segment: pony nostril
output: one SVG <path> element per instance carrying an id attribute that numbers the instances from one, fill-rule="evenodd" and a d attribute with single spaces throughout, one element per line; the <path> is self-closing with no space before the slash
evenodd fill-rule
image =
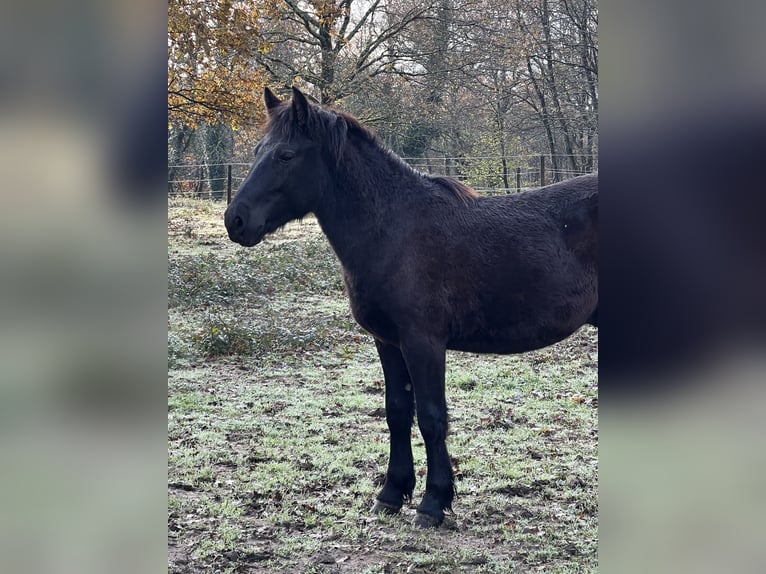
<path id="1" fill-rule="evenodd" d="M 244 232 L 247 224 L 248 215 L 246 210 L 242 209 L 242 206 L 237 206 L 232 209 L 231 205 L 225 214 L 225 225 L 230 234 L 235 234 L 230 237 L 234 240 Z"/>

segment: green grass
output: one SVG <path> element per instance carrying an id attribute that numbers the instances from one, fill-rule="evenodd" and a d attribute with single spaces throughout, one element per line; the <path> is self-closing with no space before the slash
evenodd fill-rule
<path id="1" fill-rule="evenodd" d="M 372 517 L 369 513 L 387 461 L 388 439 L 383 411 L 383 378 L 371 338 L 353 323 L 342 287 L 338 265 L 314 221 L 293 224 L 254 249 L 243 249 L 228 242 L 220 222 L 223 205 L 185 199 L 169 205 L 168 432 L 169 572 L 591 572 L 597 570 L 597 443 L 596 332 L 588 327 L 562 343 L 533 353 L 504 357 L 449 353 L 447 378 L 451 430 L 447 441 L 456 475 L 455 513 L 447 526 L 435 531 L 420 531 L 409 524 L 424 487 L 425 456 L 422 438 L 413 426 L 413 446 L 418 483 L 413 503 L 395 517 Z"/>

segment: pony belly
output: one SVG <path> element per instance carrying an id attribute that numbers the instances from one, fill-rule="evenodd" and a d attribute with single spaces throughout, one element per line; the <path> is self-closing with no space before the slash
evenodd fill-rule
<path id="1" fill-rule="evenodd" d="M 546 343 L 537 343 L 515 340 L 511 341 L 489 340 L 477 340 L 468 340 L 450 341 L 447 346 L 448 350 L 485 354 L 515 354 L 538 349 L 556 342 Z"/>
<path id="2" fill-rule="evenodd" d="M 566 338 L 575 332 L 582 324 L 578 324 L 562 328 L 539 327 L 523 333 L 517 328 L 490 331 L 466 336 L 465 335 L 453 338 L 448 341 L 447 348 L 453 350 L 477 353 L 504 354 L 515 354 L 539 349 L 556 343 Z"/>

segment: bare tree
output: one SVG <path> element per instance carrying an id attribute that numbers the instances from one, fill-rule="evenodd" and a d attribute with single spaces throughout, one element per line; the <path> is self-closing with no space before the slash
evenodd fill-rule
<path id="1" fill-rule="evenodd" d="M 421 2 L 399 4 L 392 0 L 373 0 L 366 2 L 355 0 L 285 0 L 275 7 L 264 27 L 264 37 L 272 48 L 257 55 L 257 60 L 275 78 L 285 79 L 288 84 L 297 76 L 317 88 L 320 103 L 331 103 L 359 91 L 364 84 L 380 74 L 389 71 L 398 58 L 396 52 L 386 48 L 409 26 L 428 12 L 430 4 Z"/>
<path id="2" fill-rule="evenodd" d="M 538 114 L 546 135 L 556 180 L 563 169 L 561 154 L 568 170 L 575 172 L 586 171 L 593 167 L 598 112 L 596 31 L 597 27 L 597 14 L 592 0 L 533 0 L 517 4 L 517 21 L 531 45 L 526 56 L 530 94 L 525 100 Z"/>
<path id="3" fill-rule="evenodd" d="M 532 172 L 531 157 L 549 154 L 553 180 L 596 168 L 598 129 L 598 11 L 594 0 L 257 0 L 238 13 L 251 19 L 234 25 L 236 32 L 246 27 L 255 36 L 227 51 L 229 61 L 244 61 L 271 85 L 305 84 L 321 103 L 338 104 L 375 128 L 387 144 L 425 169 L 462 177 L 483 186 L 512 188 L 515 168 Z M 258 134 L 249 125 L 236 136 L 237 153 L 243 154 L 240 142 L 257 140 Z M 168 145 L 181 149 L 185 136 L 175 132 Z M 220 7 L 240 5 L 229 0 L 199 0 Z M 224 34 L 230 48 L 243 34 Z M 194 60 L 194 53 L 179 51 L 179 59 Z M 205 51 L 207 59 L 218 59 L 219 50 Z M 228 60 L 215 61 L 211 69 L 223 69 Z M 227 16 L 222 12 L 216 21 L 224 22 Z M 184 32 L 178 38 L 196 37 Z M 212 163 L 200 157 L 198 163 Z"/>

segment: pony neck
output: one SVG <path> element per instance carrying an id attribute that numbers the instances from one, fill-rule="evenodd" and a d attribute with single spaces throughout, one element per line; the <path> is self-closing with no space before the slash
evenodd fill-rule
<path id="1" fill-rule="evenodd" d="M 320 206 L 315 212 L 320 225 L 344 267 L 350 269 L 368 259 L 371 247 L 385 241 L 400 221 L 402 210 L 407 210 L 415 197 L 415 187 L 422 184 L 422 176 L 389 151 L 375 143 L 350 137 L 346 144 L 343 159 L 335 170 L 332 182 L 325 191 Z"/>

